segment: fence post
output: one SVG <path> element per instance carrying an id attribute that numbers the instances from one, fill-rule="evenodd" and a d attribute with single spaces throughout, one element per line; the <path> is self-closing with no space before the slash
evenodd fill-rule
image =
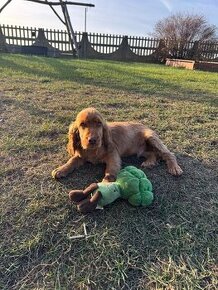
<path id="1" fill-rule="evenodd" d="M 41 28 L 38 30 L 38 34 L 35 40 L 35 41 L 32 46 L 36 46 L 44 48 L 48 49 L 47 50 L 47 55 L 50 56 L 56 57 L 60 56 L 60 51 L 51 45 L 50 45 L 48 40 L 45 35 L 44 31 L 45 30 Z"/>
<path id="2" fill-rule="evenodd" d="M 79 46 L 80 56 L 82 58 L 87 58 L 87 50 L 89 39 L 88 41 L 88 36 L 87 32 L 83 32 L 81 41 Z"/>
<path id="3" fill-rule="evenodd" d="M 39 27 L 38 34 L 33 45 L 33 46 L 37 46 L 46 47 L 50 46 L 48 41 L 45 36 L 44 31 L 44 29 L 40 28 Z"/>
<path id="4" fill-rule="evenodd" d="M 120 52 L 120 56 L 121 60 L 126 60 L 127 58 L 127 53 L 129 44 L 128 43 L 128 36 L 123 36 L 123 38 L 119 48 Z"/>
<path id="5" fill-rule="evenodd" d="M 0 28 L 0 51 L 3 52 L 7 52 L 7 48 L 6 39 L 2 32 L 1 26 Z"/>
<path id="6" fill-rule="evenodd" d="M 199 41 L 195 41 L 191 51 L 191 56 L 190 54 L 191 59 L 196 60 L 199 58 L 199 43 L 200 45 Z"/>
<path id="7" fill-rule="evenodd" d="M 167 48 L 166 41 L 164 39 L 160 39 L 159 44 L 154 53 L 153 54 L 154 60 L 158 62 L 164 62 L 167 57 L 169 57 L 169 49 Z"/>

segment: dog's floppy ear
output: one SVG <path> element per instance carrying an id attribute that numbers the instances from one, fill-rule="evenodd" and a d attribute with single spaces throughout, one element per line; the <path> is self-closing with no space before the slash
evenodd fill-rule
<path id="1" fill-rule="evenodd" d="M 102 122 L 103 126 L 103 143 L 106 149 L 109 151 L 113 150 L 114 146 L 113 145 L 111 133 L 109 128 L 106 122 L 104 121 Z"/>
<path id="2" fill-rule="evenodd" d="M 79 131 L 76 125 L 76 123 L 72 123 L 69 128 L 68 139 L 67 150 L 68 152 L 72 157 L 75 153 L 75 151 L 81 149 L 81 144 L 80 140 Z"/>

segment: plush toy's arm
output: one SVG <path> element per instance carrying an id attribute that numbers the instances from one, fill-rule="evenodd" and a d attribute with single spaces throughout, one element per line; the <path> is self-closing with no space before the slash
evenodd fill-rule
<path id="1" fill-rule="evenodd" d="M 84 195 L 88 196 L 89 195 L 95 191 L 97 188 L 98 190 L 98 184 L 97 183 L 93 183 L 90 185 L 83 191 Z"/>
<path id="2" fill-rule="evenodd" d="M 79 190 L 73 190 L 69 193 L 69 197 L 71 201 L 76 203 L 77 204 L 77 208 L 79 212 L 84 213 L 84 214 L 92 211 L 96 208 L 98 203 L 102 196 L 100 192 L 101 191 L 96 190 L 98 189 L 98 185 L 97 183 L 93 183 L 84 190 L 85 191 Z M 93 193 L 92 197 L 91 194 L 91 193 Z"/>
<path id="3" fill-rule="evenodd" d="M 93 183 L 87 187 L 84 191 L 80 190 L 74 190 L 70 191 L 69 195 L 69 199 L 73 202 L 77 203 L 83 200 L 88 197 L 91 193 L 95 191 L 98 187 L 97 183 Z"/>
<path id="4" fill-rule="evenodd" d="M 101 198 L 102 197 L 100 192 L 98 191 L 96 191 L 90 199 L 88 198 L 85 199 L 80 202 L 79 203 L 77 206 L 78 211 L 85 214 L 86 213 L 91 212 L 96 209 L 97 206 L 99 201 Z"/>

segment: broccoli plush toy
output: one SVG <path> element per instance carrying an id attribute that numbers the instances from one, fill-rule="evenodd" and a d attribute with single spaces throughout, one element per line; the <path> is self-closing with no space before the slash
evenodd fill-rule
<path id="1" fill-rule="evenodd" d="M 69 193 L 69 197 L 71 201 L 75 202 L 79 211 L 83 213 L 91 212 L 98 206 L 104 207 L 119 198 L 126 199 L 131 205 L 136 206 L 147 206 L 151 204 L 153 200 L 152 185 L 148 179 L 143 171 L 133 166 L 128 166 L 120 171 L 115 182 L 107 183 L 103 182 L 99 183 L 94 183 L 87 187 L 84 191 L 80 190 L 73 190 Z"/>

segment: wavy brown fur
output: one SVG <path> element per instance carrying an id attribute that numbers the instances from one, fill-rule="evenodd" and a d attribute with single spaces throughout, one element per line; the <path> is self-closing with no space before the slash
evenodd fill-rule
<path id="1" fill-rule="evenodd" d="M 166 161 L 168 171 L 173 175 L 182 175 L 182 170 L 178 164 L 175 156 L 167 148 L 159 138 L 156 133 L 147 127 L 139 123 L 133 122 L 115 122 L 107 123 L 99 112 L 94 108 L 86 108 L 77 115 L 75 122 L 70 125 L 69 129 L 67 150 L 71 156 L 67 163 L 52 171 L 52 177 L 57 178 L 64 177 L 81 165 L 88 161 L 92 163 L 105 163 L 106 167 L 104 180 L 109 181 L 114 181 L 121 167 L 121 157 L 137 154 L 139 156 L 143 156 L 147 159 L 142 164 L 143 167 L 150 167 L 155 165 L 158 158 L 160 158 Z"/>

